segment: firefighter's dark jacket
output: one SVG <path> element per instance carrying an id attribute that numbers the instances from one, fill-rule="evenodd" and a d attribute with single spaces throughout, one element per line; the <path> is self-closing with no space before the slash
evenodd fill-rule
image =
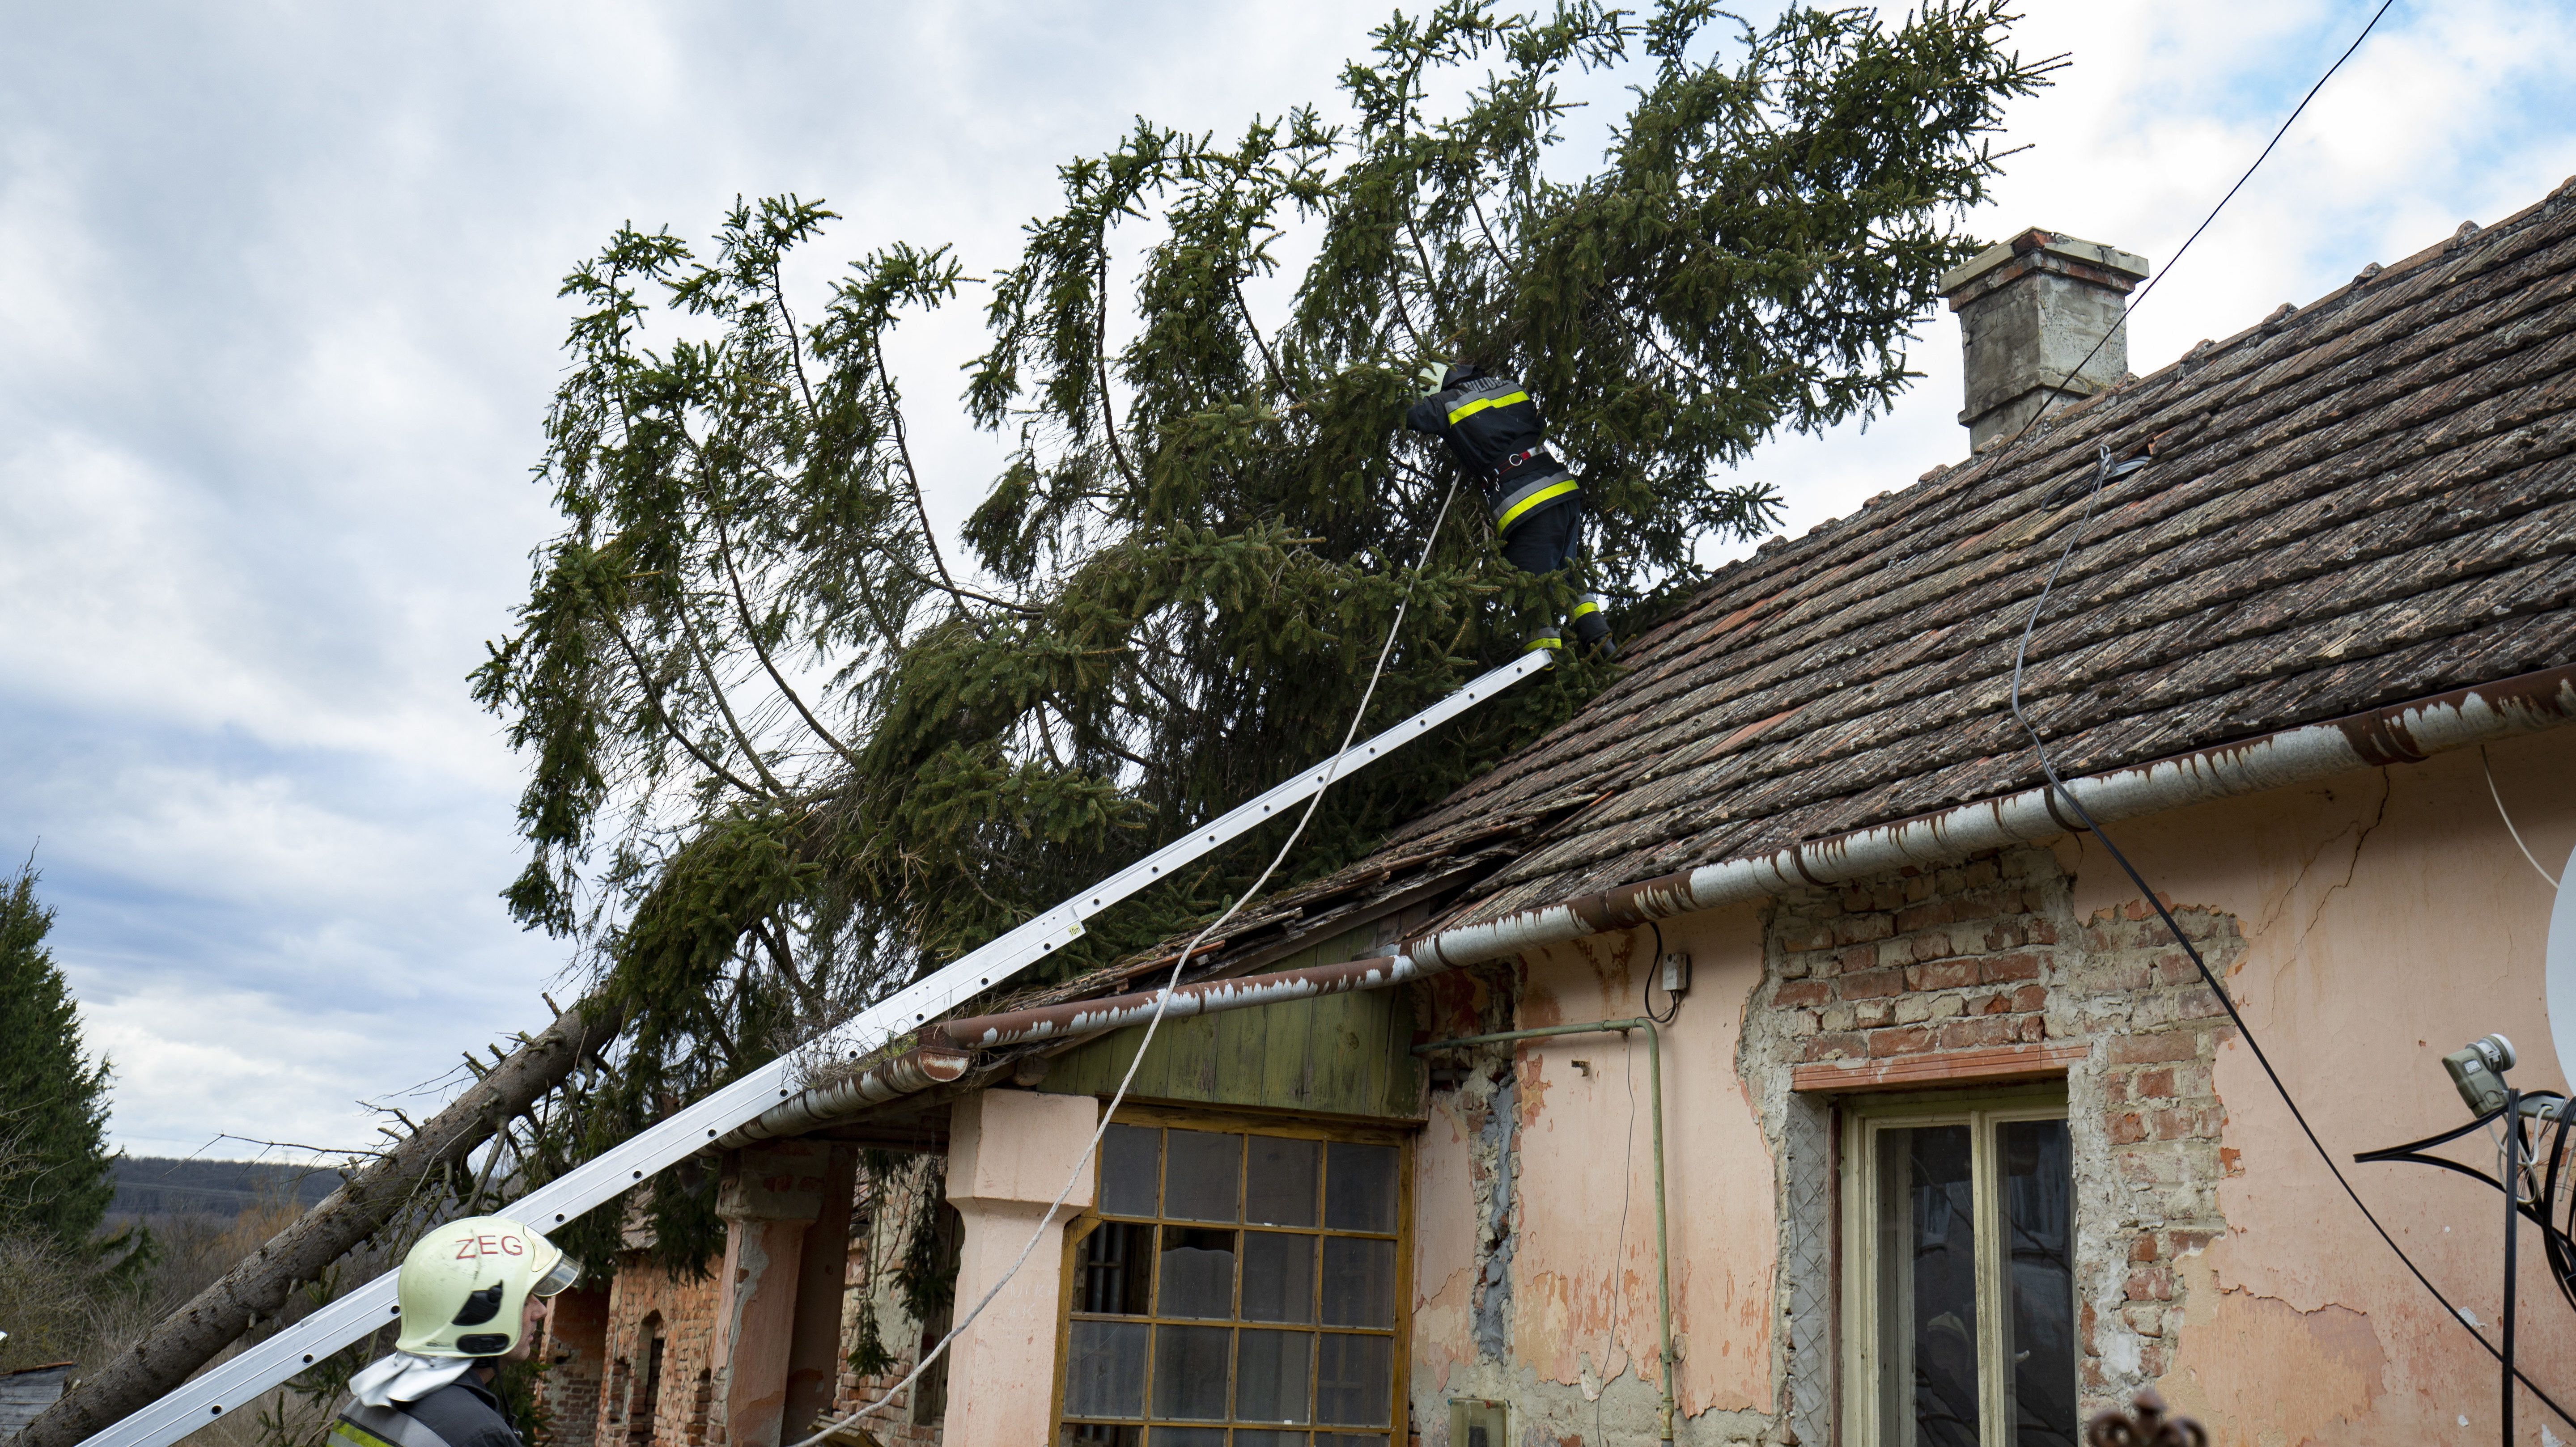
<path id="1" fill-rule="evenodd" d="M 420 1399 L 394 1407 L 371 1407 L 354 1401 L 345 1409 L 331 1430 L 329 1447 L 523 1447 L 523 1441 L 496 1395 L 470 1374 Z"/>
<path id="2" fill-rule="evenodd" d="M 1516 379 L 1453 369 L 1444 388 L 1419 402 L 1406 414 L 1409 429 L 1443 438 L 1470 477 L 1483 489 L 1498 532 L 1507 533 L 1537 510 L 1578 493 L 1577 478 L 1546 449 L 1540 411 Z"/>

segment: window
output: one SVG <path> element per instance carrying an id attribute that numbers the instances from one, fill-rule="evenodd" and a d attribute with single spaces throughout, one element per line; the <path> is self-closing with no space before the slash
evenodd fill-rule
<path id="1" fill-rule="evenodd" d="M 660 1314 L 649 1314 L 641 1326 L 640 1354 L 646 1362 L 639 1379 L 635 1382 L 626 1426 L 629 1447 L 650 1447 L 655 1440 L 665 1343 Z"/>
<path id="2" fill-rule="evenodd" d="M 1405 1273 L 1402 1139 L 1391 1133 L 1227 1129 L 1207 1122 L 1147 1117 L 1110 1127 L 1102 1146 L 1098 1206 L 1072 1232 L 1061 1410 L 1064 1442 L 1126 1447 L 1387 1447 L 1400 1413 Z"/>
<path id="3" fill-rule="evenodd" d="M 2078 1441 L 2071 1155 L 2062 1088 L 2048 1092 L 1863 1105 L 1849 1113 L 1844 1155 L 1845 1439 L 1865 1447 L 2071 1447 Z"/>

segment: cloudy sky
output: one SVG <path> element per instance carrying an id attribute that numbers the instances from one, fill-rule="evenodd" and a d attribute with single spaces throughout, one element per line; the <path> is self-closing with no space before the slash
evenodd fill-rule
<path id="1" fill-rule="evenodd" d="M 1322 100 L 1386 2 L 1240 6 L 1177 3 L 341 6 L 285 4 L 64 6 L 7 0 L 0 63 L 0 849 L 35 854 L 91 1040 L 117 1062 L 114 1139 L 137 1154 L 253 1155 L 252 1139 L 355 1146 L 372 1130 L 357 1102 L 440 1077 L 463 1046 L 540 1021 L 562 952 L 508 923 L 494 892 L 519 866 L 510 822 L 521 770 L 462 682 L 505 623 L 552 517 L 529 478 L 564 321 L 556 280 L 621 221 L 701 236 L 737 193 L 824 196 L 841 212 L 838 255 L 901 240 L 956 242 L 971 271 L 1008 263 L 1019 223 L 1052 204 L 1056 163 L 1107 146 L 1136 116 L 1228 133 L 1251 114 Z M 2547 4 L 2401 0 L 2272 161 L 2135 318 L 2132 363 L 2140 371 L 2449 234 L 2522 208 L 2576 170 L 2570 11 Z M 2363 0 L 2028 0 L 2024 49 L 2073 55 L 2060 86 L 2013 112 L 2021 155 L 1977 229 L 1990 237 L 2037 223 L 2165 260 L 2372 10 Z M 1745 470 L 1786 490 L 1798 531 L 1962 453 L 1956 330 L 1945 315 L 1924 326 L 1918 390 L 1872 428 L 1777 443 Z M 942 523 L 965 515 L 996 453 L 938 402 L 978 337 L 967 308 L 902 340 Z"/>

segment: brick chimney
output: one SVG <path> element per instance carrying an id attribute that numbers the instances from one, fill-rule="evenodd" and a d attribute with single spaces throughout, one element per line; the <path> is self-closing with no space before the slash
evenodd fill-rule
<path id="1" fill-rule="evenodd" d="M 1940 279 L 1940 291 L 1960 318 L 1965 352 L 1965 405 L 1958 420 L 1970 429 L 1973 449 L 2010 437 L 2038 414 L 2076 402 L 2104 390 L 2128 371 L 2123 298 L 2148 275 L 2147 259 L 2112 247 L 2034 228 L 1990 248 Z M 2069 377 L 2090 351 L 2093 359 Z"/>

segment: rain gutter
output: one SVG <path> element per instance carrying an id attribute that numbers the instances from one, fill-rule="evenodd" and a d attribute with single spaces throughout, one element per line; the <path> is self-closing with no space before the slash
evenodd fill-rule
<path id="1" fill-rule="evenodd" d="M 973 1062 L 970 1053 L 926 1043 L 864 1071 L 854 1077 L 808 1089 L 710 1143 L 708 1149 L 733 1150 L 762 1140 L 798 1135 L 875 1104 L 925 1091 L 961 1078 Z"/>
<path id="2" fill-rule="evenodd" d="M 1172 992 L 1166 1019 L 1390 986 L 1656 920 L 1914 867 L 1948 864 L 1988 850 L 2081 832 L 2045 786 L 1749 857 L 1738 858 L 1412 938 L 1393 956 L 1180 986 Z M 2576 722 L 2576 665 L 2567 665 L 2066 781 L 2066 788 L 2096 821 L 2110 823 L 2432 755 Z M 1142 992 L 930 1024 L 922 1038 L 956 1052 L 1093 1035 L 1145 1022 L 1161 992 Z M 910 1089 L 869 1095 L 873 1071 L 853 1082 L 824 1087 L 775 1107 L 725 1141 L 791 1133 Z M 827 1108 L 807 1104 L 827 1092 L 853 1092 L 849 1104 Z"/>

